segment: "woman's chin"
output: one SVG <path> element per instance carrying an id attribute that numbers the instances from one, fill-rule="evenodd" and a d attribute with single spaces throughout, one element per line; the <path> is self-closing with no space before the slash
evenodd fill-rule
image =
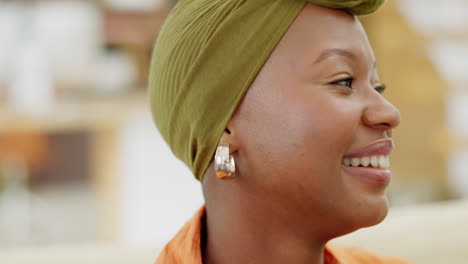
<path id="1" fill-rule="evenodd" d="M 388 202 L 388 201 L 385 196 L 382 201 L 373 204 L 366 208 L 365 212 L 361 212 L 359 219 L 355 219 L 357 220 L 361 228 L 368 227 L 376 225 L 380 223 L 385 219 L 388 214 L 389 209 Z"/>

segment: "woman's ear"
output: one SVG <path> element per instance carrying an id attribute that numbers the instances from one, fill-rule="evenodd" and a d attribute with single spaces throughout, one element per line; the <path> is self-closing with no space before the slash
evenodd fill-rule
<path id="1" fill-rule="evenodd" d="M 232 119 L 228 124 L 223 133 L 223 134 L 220 139 L 219 144 L 223 143 L 228 144 L 229 144 L 230 148 L 230 152 L 231 154 L 239 150 L 240 141 L 239 140 L 237 130 L 234 125 Z"/>

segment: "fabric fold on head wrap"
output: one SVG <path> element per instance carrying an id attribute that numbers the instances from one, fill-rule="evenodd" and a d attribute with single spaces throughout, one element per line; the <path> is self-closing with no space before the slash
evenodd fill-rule
<path id="1" fill-rule="evenodd" d="M 368 14 L 374 12 L 383 4 L 384 0 L 181 0 L 168 16 L 162 28 L 153 51 L 149 82 L 149 97 L 154 120 L 162 136 L 170 147 L 173 153 L 189 167 L 197 179 L 201 180 L 212 159 L 217 145 L 231 117 L 260 70 L 284 34 L 305 5 L 309 3 L 329 8 L 342 9 L 356 15 Z"/>

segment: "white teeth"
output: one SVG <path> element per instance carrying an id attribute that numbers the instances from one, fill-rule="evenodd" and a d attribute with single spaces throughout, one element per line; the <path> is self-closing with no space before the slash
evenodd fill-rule
<path id="1" fill-rule="evenodd" d="M 345 166 L 350 166 L 351 164 L 351 163 L 350 159 L 345 159 L 344 158 L 343 163 Z"/>
<path id="2" fill-rule="evenodd" d="M 382 156 L 380 156 L 379 161 L 379 167 L 383 169 L 388 169 L 389 167 L 389 161 L 388 157 Z"/>
<path id="3" fill-rule="evenodd" d="M 389 169 L 390 163 L 389 165 L 389 160 L 388 156 L 385 156 L 381 155 L 379 156 L 370 156 L 358 158 L 357 157 L 351 158 L 347 158 L 343 159 L 342 164 L 346 166 L 351 166 L 356 167 L 360 166 L 365 167 L 371 167 L 385 169 Z"/>
<path id="4" fill-rule="evenodd" d="M 385 160 L 384 156 L 380 156 L 378 159 L 379 163 L 378 161 L 379 165 L 377 166 L 380 168 L 385 168 L 386 166 L 386 158 Z"/>
<path id="5" fill-rule="evenodd" d="M 370 163 L 370 158 L 368 157 L 362 157 L 361 160 L 361 164 L 365 167 L 367 167 Z"/>
<path id="6" fill-rule="evenodd" d="M 352 163 L 352 166 L 356 167 L 360 165 L 360 159 L 358 158 L 352 158 L 351 165 Z"/>

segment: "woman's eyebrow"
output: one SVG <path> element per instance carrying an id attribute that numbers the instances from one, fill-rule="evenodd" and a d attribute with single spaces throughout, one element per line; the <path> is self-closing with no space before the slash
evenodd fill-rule
<path id="1" fill-rule="evenodd" d="M 353 53 L 350 51 L 343 49 L 335 48 L 331 48 L 323 51 L 317 58 L 314 62 L 313 65 L 314 65 L 334 55 L 338 55 L 343 56 L 352 60 L 356 60 L 357 56 Z M 374 59 L 373 64 L 373 69 L 376 69 L 376 62 Z"/>
<path id="2" fill-rule="evenodd" d="M 313 64 L 316 64 L 334 55 L 338 55 L 346 57 L 352 60 L 354 60 L 356 59 L 356 55 L 353 53 L 347 50 L 336 48 L 329 48 L 331 49 L 327 49 L 322 52 L 321 53 L 314 62 Z"/>

